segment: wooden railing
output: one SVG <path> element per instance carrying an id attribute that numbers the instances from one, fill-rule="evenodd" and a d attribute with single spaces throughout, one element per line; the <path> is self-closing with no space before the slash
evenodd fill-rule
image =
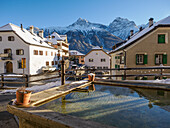
<path id="1" fill-rule="evenodd" d="M 0 76 L 1 80 L 0 82 L 1 88 L 3 88 L 5 84 L 21 84 L 26 86 L 24 87 L 29 87 L 29 85 L 30 83 L 42 81 L 47 80 L 58 78 L 62 77 L 60 75 L 52 76 L 54 77 L 42 78 L 34 80 L 32 80 L 30 81 L 31 76 L 32 77 L 36 77 L 41 76 L 44 74 L 36 75 L 27 75 L 15 74 L 20 76 L 6 76 L 5 74 L 1 74 Z M 15 81 L 13 80 L 14 81 L 5 80 L 7 79 L 16 79 Z M 58 70 L 59 71 L 54 71 L 57 73 L 60 71 Z M 19 79 L 23 80 L 21 81 L 17 79 Z M 48 74 L 50 74 L 49 72 Z"/>
<path id="2" fill-rule="evenodd" d="M 6 76 L 2 74 L 0 83 L 1 87 L 4 87 L 4 84 L 23 84 L 27 87 L 28 87 L 30 83 L 46 80 L 55 79 L 55 78 L 59 78 L 61 77 L 61 86 L 65 84 L 65 77 L 72 77 L 77 78 L 88 77 L 88 74 L 92 72 L 93 73 L 95 73 L 97 71 L 102 71 L 109 72 L 109 74 L 99 74 L 101 75 L 96 74 L 96 77 L 107 77 L 111 79 L 111 78 L 116 77 L 122 77 L 125 81 L 127 77 L 138 77 L 153 76 L 157 77 L 162 79 L 162 78 L 166 76 L 166 77 L 170 76 L 170 66 L 166 66 L 148 67 L 130 68 L 122 68 L 116 69 L 118 68 L 106 69 L 95 69 L 91 68 L 79 69 L 65 69 L 65 61 L 62 60 L 61 63 L 61 70 L 56 71 L 56 73 L 58 72 L 58 76 L 57 73 L 56 76 L 46 78 L 42 78 L 30 81 L 31 76 L 32 77 L 39 76 L 41 75 L 37 75 L 32 76 L 30 75 L 12 76 Z M 151 73 L 153 72 L 147 73 L 138 73 L 134 74 L 135 71 L 143 71 L 146 70 L 150 70 L 148 71 L 155 70 L 156 70 L 156 73 Z M 5 78 L 20 78 L 24 80 L 22 81 L 6 81 Z M 123 74 L 118 74 L 112 75 L 112 71 L 113 73 L 114 71 L 116 72 L 120 72 Z M 68 74 L 69 71 L 72 71 L 76 73 L 74 74 Z M 131 75 L 129 71 L 134 71 Z M 81 71 L 83 71 L 83 73 L 78 73 Z M 61 76 L 60 77 L 59 73 L 60 74 L 59 72 L 61 72 Z M 42 75 L 44 74 L 40 74 Z"/>
<path id="3" fill-rule="evenodd" d="M 96 77 L 110 77 L 108 78 L 115 77 L 123 77 L 125 81 L 126 77 L 140 77 L 149 76 L 153 76 L 161 78 L 164 76 L 170 76 L 170 72 L 169 73 L 165 73 L 163 72 L 167 72 L 168 68 L 170 70 L 170 66 L 160 66 L 158 67 L 147 67 L 131 68 L 122 68 L 116 69 L 118 68 L 108 69 L 72 69 L 66 70 L 66 72 L 70 71 L 74 71 L 75 72 L 75 76 L 74 74 L 69 75 L 71 74 L 65 74 L 65 76 L 70 77 L 76 77 L 80 78 L 83 77 L 87 77 L 88 73 L 93 72 L 91 73 L 95 73 L 97 71 L 108 71 L 111 73 L 108 75 L 97 75 L 96 73 Z M 128 71 L 142 71 L 145 70 L 157 70 L 156 73 L 142 73 L 144 74 L 140 73 L 132 74 L 129 73 L 127 74 Z M 121 74 L 115 75 L 111 75 L 112 70 L 113 71 L 120 72 L 120 71 L 124 74 L 120 75 Z M 77 75 L 78 70 L 79 71 L 83 71 L 85 72 L 82 77 L 82 75 Z"/>

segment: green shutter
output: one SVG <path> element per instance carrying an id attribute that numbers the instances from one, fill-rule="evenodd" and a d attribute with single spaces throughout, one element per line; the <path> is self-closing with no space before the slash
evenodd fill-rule
<path id="1" fill-rule="evenodd" d="M 120 56 L 118 56 L 118 59 L 120 59 Z"/>
<path id="2" fill-rule="evenodd" d="M 167 54 L 163 54 L 163 64 L 167 64 Z"/>
<path id="3" fill-rule="evenodd" d="M 147 59 L 148 55 L 144 55 L 144 64 L 147 64 Z"/>
<path id="4" fill-rule="evenodd" d="M 138 58 L 138 54 L 136 54 L 136 66 L 138 64 L 137 60 Z"/>
<path id="5" fill-rule="evenodd" d="M 118 65 L 118 69 L 119 69 L 120 69 L 120 65 Z M 119 71 L 121 70 L 119 70 L 117 70 Z"/>
<path id="6" fill-rule="evenodd" d="M 117 56 L 115 56 L 115 59 L 117 59 Z"/>
<path id="7" fill-rule="evenodd" d="M 115 68 L 117 68 L 117 65 L 115 63 Z"/>
<path id="8" fill-rule="evenodd" d="M 159 35 L 158 36 L 158 43 L 165 43 L 165 34 L 161 34 Z"/>

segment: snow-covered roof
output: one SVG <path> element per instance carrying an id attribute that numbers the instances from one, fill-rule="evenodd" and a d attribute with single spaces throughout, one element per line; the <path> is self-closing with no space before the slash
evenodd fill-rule
<path id="1" fill-rule="evenodd" d="M 58 44 L 58 41 L 57 40 L 53 38 L 54 39 L 50 38 L 45 39 L 49 42 L 50 42 L 55 45 L 56 44 Z"/>
<path id="2" fill-rule="evenodd" d="M 90 51 L 84 56 L 86 56 L 92 52 L 95 51 L 101 51 L 107 55 L 110 56 L 108 53 L 103 50 L 104 49 L 98 46 L 95 47 L 90 50 L 92 51 Z"/>
<path id="3" fill-rule="evenodd" d="M 66 40 L 67 39 L 67 35 L 60 35 L 60 37 L 62 40 Z"/>
<path id="4" fill-rule="evenodd" d="M 145 35 L 156 28 L 156 27 L 161 26 L 169 26 L 170 24 L 170 16 L 167 17 L 157 22 L 150 27 L 149 26 L 141 31 L 133 35 L 130 39 L 126 41 L 127 42 L 123 44 L 117 48 L 111 51 L 110 52 L 110 53 L 118 51 L 122 49 L 123 49 L 131 44 Z"/>
<path id="5" fill-rule="evenodd" d="M 70 55 L 73 55 L 84 56 L 85 54 L 78 52 L 80 51 L 74 50 L 69 50 Z"/>
<path id="6" fill-rule="evenodd" d="M 97 46 L 93 48 L 91 49 L 93 50 L 95 50 L 100 49 L 98 50 L 103 49 L 101 47 Z"/>
<path id="7" fill-rule="evenodd" d="M 58 33 L 54 32 L 51 34 L 51 37 L 55 36 L 54 37 L 54 39 L 59 40 L 63 40 Z"/>
<path id="8" fill-rule="evenodd" d="M 9 23 L 1 27 L 0 28 L 0 32 L 3 31 L 14 31 L 19 37 L 23 39 L 26 43 L 35 45 L 42 46 L 50 48 L 55 48 L 51 46 L 45 42 L 46 40 L 46 38 L 42 38 L 37 35 L 34 33 L 33 34 L 31 33 L 27 30 L 23 28 L 23 30 L 18 26 L 15 25 L 11 23 Z"/>

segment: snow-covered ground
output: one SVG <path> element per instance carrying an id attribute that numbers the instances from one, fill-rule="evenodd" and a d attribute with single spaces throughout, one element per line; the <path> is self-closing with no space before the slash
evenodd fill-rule
<path id="1" fill-rule="evenodd" d="M 12 74 L 5 74 L 2 76 L 13 77 L 22 77 L 24 75 Z M 17 80 L 21 78 L 19 78 L 4 78 L 4 80 Z M 1 79 L 1 74 L 0 76 L 0 81 Z"/>
<path id="2" fill-rule="evenodd" d="M 36 86 L 28 87 L 27 90 L 30 90 L 34 93 L 49 89 L 50 88 L 57 87 L 61 85 L 61 81 L 57 81 L 55 82 L 51 82 L 44 85 L 38 86 L 39 85 Z M 15 93 L 17 89 L 12 89 L 14 90 L 6 90 L 0 91 L 0 94 L 11 93 Z M 85 80 L 80 80 L 82 81 L 69 82 L 71 81 L 66 81 L 65 84 L 69 84 L 70 82 L 70 84 L 81 83 L 88 82 Z"/>

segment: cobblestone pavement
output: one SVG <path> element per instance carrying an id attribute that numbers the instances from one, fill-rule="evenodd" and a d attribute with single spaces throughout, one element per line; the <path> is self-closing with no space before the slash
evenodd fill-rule
<path id="1" fill-rule="evenodd" d="M 18 124 L 17 124 L 13 115 L 9 113 L 6 109 L 6 107 L 10 100 L 15 98 L 15 95 L 7 94 L 0 94 L 0 128 L 18 128 Z"/>

